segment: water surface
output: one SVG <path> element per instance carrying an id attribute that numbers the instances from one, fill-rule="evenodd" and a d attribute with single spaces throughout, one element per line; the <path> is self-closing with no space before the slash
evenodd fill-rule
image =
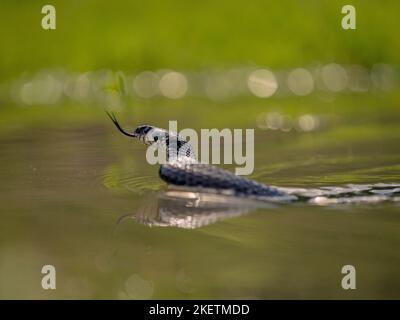
<path id="1" fill-rule="evenodd" d="M 141 212 L 156 216 L 158 196 L 165 191 L 165 185 L 157 176 L 158 168 L 146 164 L 144 146 L 119 135 L 106 119 L 97 125 L 63 126 L 57 129 L 42 126 L 27 130 L 19 130 L 0 138 L 1 191 L 0 298 L 107 298 L 114 299 L 181 298 L 344 298 L 399 298 L 400 286 L 400 240 L 399 205 L 397 201 L 335 205 L 315 205 L 307 202 L 260 207 L 244 210 L 233 204 L 224 219 L 215 219 L 188 229 L 143 223 Z M 366 138 L 361 134 L 331 141 L 331 131 L 344 132 L 350 128 L 343 127 L 301 136 L 272 134 L 268 131 L 256 130 L 256 169 L 252 177 L 263 182 L 287 188 L 317 189 L 328 186 L 365 185 L 398 183 L 400 179 L 398 132 L 382 129 L 381 134 Z M 46 264 L 55 265 L 57 272 L 57 290 L 45 292 L 41 287 L 41 267 Z M 355 265 L 357 272 L 357 290 L 346 291 L 341 288 L 341 267 L 348 264 Z"/>

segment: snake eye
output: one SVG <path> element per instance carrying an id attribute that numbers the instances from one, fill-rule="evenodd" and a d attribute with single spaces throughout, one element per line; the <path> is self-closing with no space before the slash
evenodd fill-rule
<path id="1" fill-rule="evenodd" d="M 142 125 L 138 127 L 137 127 L 134 132 L 136 135 L 141 136 L 145 135 L 150 131 L 154 128 L 153 127 L 148 125 Z"/>

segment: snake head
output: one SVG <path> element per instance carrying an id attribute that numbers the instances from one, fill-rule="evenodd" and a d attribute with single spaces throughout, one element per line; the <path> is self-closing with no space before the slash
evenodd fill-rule
<path id="1" fill-rule="evenodd" d="M 141 141 L 146 145 L 150 145 L 158 141 L 159 138 L 164 134 L 165 134 L 164 130 L 158 128 L 153 126 L 147 125 L 140 125 L 135 129 L 133 134 Z"/>
<path id="2" fill-rule="evenodd" d="M 149 125 L 141 125 L 136 128 L 132 133 L 127 132 L 121 127 L 114 114 L 112 114 L 107 112 L 107 114 L 120 132 L 127 136 L 137 138 L 146 145 L 149 146 L 157 142 L 161 151 L 165 151 L 168 159 L 186 158 L 185 162 L 186 161 L 195 161 L 196 157 L 194 152 L 190 144 L 183 137 L 176 133 L 170 132 L 160 128 Z"/>
<path id="3" fill-rule="evenodd" d="M 133 132 L 134 133 L 130 133 L 123 129 L 116 118 L 114 114 L 107 112 L 106 112 L 114 124 L 120 132 L 127 136 L 137 138 L 145 144 L 147 145 L 151 145 L 153 143 L 158 141 L 160 135 L 163 134 L 163 130 L 160 129 L 153 126 L 147 125 L 141 125 L 136 128 Z"/>

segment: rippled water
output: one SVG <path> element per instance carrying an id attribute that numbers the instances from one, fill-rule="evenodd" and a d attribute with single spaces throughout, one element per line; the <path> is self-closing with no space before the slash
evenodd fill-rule
<path id="1" fill-rule="evenodd" d="M 11 298 L 252 298 L 399 298 L 400 286 L 399 192 L 400 188 L 399 146 L 396 135 L 384 134 L 371 141 L 360 137 L 325 143 L 329 133 L 300 138 L 291 136 L 270 136 L 268 132 L 256 131 L 256 170 L 252 178 L 283 188 L 301 199 L 287 203 L 274 203 L 225 197 L 185 190 L 166 189 L 164 183 L 158 179 L 158 168 L 150 166 L 145 161 L 144 147 L 120 136 L 106 122 L 102 125 L 77 128 L 66 127 L 55 129 L 39 128 L 0 137 L 0 162 L 2 183 L 0 187 L 0 215 L 2 219 L 0 230 L 0 298 Z M 57 270 L 57 288 L 54 292 L 41 290 L 41 267 L 51 263 Z M 341 267 L 348 264 L 355 265 L 357 272 L 357 290 L 347 292 L 341 288 Z"/>
<path id="2" fill-rule="evenodd" d="M 309 205 L 330 206 L 345 209 L 347 205 L 376 204 L 386 202 L 400 202 L 400 191 L 399 184 L 375 184 L 373 185 L 349 185 L 345 187 L 324 187 L 312 189 L 298 188 L 278 188 L 282 191 L 286 192 L 288 196 L 254 198 L 233 196 L 221 193 L 217 190 L 179 187 L 170 186 L 167 191 L 156 194 L 152 194 L 150 199 L 134 214 L 121 217 L 121 219 L 132 218 L 138 222 L 149 226 L 172 227 L 191 229 L 203 227 L 225 219 L 243 215 L 261 209 L 270 209 L 285 204 L 296 204 L 302 202 Z"/>

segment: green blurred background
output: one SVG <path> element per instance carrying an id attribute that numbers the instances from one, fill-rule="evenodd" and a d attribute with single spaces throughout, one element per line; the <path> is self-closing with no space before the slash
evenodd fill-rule
<path id="1" fill-rule="evenodd" d="M 41 8 L 46 3 L 39 1 L 3 1 L 1 10 L 2 38 L 0 66 L 1 70 L 2 128 L 9 126 L 8 116 L 18 114 L 16 121 L 34 122 L 38 118 L 46 118 L 51 111 L 45 109 L 25 111 L 8 108 L 11 103 L 20 104 L 12 98 L 12 80 L 34 77 L 38 72 L 60 70 L 77 74 L 105 70 L 113 73 L 120 71 L 125 75 L 134 75 L 146 70 L 156 71 L 169 69 L 187 72 L 226 70 L 240 66 L 265 67 L 275 70 L 287 70 L 291 68 L 314 66 L 333 62 L 344 65 L 360 65 L 369 72 L 377 63 L 385 63 L 397 68 L 400 48 L 400 41 L 397 35 L 398 23 L 396 16 L 400 5 L 395 1 L 388 1 L 383 4 L 377 1 L 355 1 L 357 30 L 345 30 L 341 29 L 341 8 L 347 3 L 343 1 L 285 1 L 279 4 L 268 1 L 234 2 L 229 1 L 190 3 L 183 1 L 171 1 L 143 3 L 136 1 L 116 1 L 111 5 L 105 1 L 53 1 L 57 15 L 57 30 L 45 30 L 41 29 Z M 340 104 L 352 106 L 335 108 L 334 112 L 353 111 L 359 114 L 372 103 L 372 109 L 382 102 L 374 100 L 375 96 L 358 104 L 348 103 L 347 97 L 339 96 Z M 186 108 L 168 110 L 170 118 L 189 109 L 188 105 L 204 105 L 210 102 L 197 99 L 185 103 Z M 320 105 L 321 100 L 312 95 L 296 99 L 295 103 L 304 104 L 311 108 L 316 104 Z M 270 107 L 276 101 L 250 98 L 250 105 L 258 104 L 264 109 Z M 102 116 L 96 111 L 80 108 L 72 118 L 84 117 L 85 112 L 90 112 L 89 118 Z M 140 111 L 148 101 L 133 99 L 125 103 L 132 109 L 136 107 Z M 398 96 L 396 91 L 384 95 L 386 107 L 391 107 Z M 153 101 L 156 106 L 164 104 L 181 107 L 183 102 L 166 99 Z M 112 77 L 104 82 L 102 89 L 111 91 L 119 84 Z M 242 101 L 233 101 L 237 106 L 233 109 L 231 100 L 227 102 L 234 113 L 242 113 Z M 68 108 L 58 120 L 70 119 Z M 108 108 L 107 100 L 99 103 L 102 108 Z M 59 102 L 61 107 L 71 101 Z M 278 101 L 285 106 L 287 101 Z M 365 99 L 361 94 L 357 99 Z M 217 105 L 225 105 L 220 100 Z M 289 108 L 294 104 L 289 100 Z"/>
<path id="2" fill-rule="evenodd" d="M 287 187 L 312 187 L 349 184 L 398 183 L 400 179 L 400 108 L 399 71 L 400 49 L 399 24 L 400 1 L 350 1 L 356 8 L 357 30 L 343 30 L 341 9 L 348 1 L 180 1 L 27 1 L 2 0 L 0 6 L 0 177 L 3 182 L 0 187 L 0 298 L 262 298 L 400 298 L 398 205 L 394 203 L 340 208 L 323 208 L 312 206 L 285 206 L 223 221 L 200 229 L 148 228 L 133 221 L 116 226 L 118 217 L 138 212 L 145 194 L 154 199 L 154 192 L 166 187 L 157 177 L 157 168 L 149 166 L 144 159 L 144 148 L 119 136 L 103 111 L 112 109 L 128 129 L 145 122 L 166 128 L 169 120 L 178 120 L 178 128 L 256 128 L 256 165 L 253 177 L 262 182 Z M 145 72 L 158 81 L 172 69 L 186 77 L 187 93 L 175 100 L 157 92 L 149 98 L 139 95 L 134 83 Z M 266 68 L 272 72 L 279 90 L 266 98 L 257 97 L 248 88 L 251 72 Z M 354 264 L 358 271 L 357 290 L 345 291 L 340 287 L 341 267 L 346 264 Z M 57 269 L 57 290 L 44 291 L 41 287 L 41 266 L 52 263 Z M 56 7 L 57 30 L 43 30 L 41 9 L 47 3 Z M 310 93 L 298 95 L 288 84 L 288 78 L 301 67 L 300 81 L 293 86 L 312 84 Z M 347 81 L 326 82 L 331 74 Z"/>
<path id="3" fill-rule="evenodd" d="M 190 3 L 186 1 L 157 1 L 144 3 L 137 1 L 116 1 L 111 4 L 106 1 L 51 1 L 57 12 L 57 31 L 46 31 L 41 28 L 41 7 L 47 2 L 37 1 L 2 1 L 1 19 L 2 27 L 2 57 L 1 61 L 2 79 L 8 79 L 27 71 L 33 72 L 45 68 L 63 67 L 79 71 L 84 71 L 108 68 L 130 72 L 152 69 L 170 68 L 183 70 L 227 66 L 249 63 L 282 68 L 309 64 L 317 61 L 328 62 L 333 60 L 342 63 L 359 63 L 369 66 L 378 62 L 399 64 L 400 39 L 397 35 L 399 5 L 398 1 L 352 1 L 357 13 L 357 30 L 348 31 L 341 29 L 341 7 L 349 3 L 345 1 L 285 1 L 278 3 L 267 1 L 205 1 L 199 3 Z"/>

